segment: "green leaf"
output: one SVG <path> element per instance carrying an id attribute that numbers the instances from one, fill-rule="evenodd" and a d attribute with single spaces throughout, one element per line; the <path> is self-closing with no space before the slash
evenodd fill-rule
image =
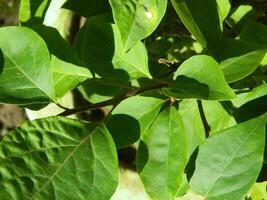
<path id="1" fill-rule="evenodd" d="M 50 4 L 51 0 L 21 0 L 20 2 L 20 6 L 19 19 L 20 23 L 24 25 L 33 24 L 42 24 L 44 20 L 46 12 Z"/>
<path id="2" fill-rule="evenodd" d="M 92 78 L 92 74 L 90 72 L 87 68 L 77 66 L 67 62 L 65 62 L 53 56 L 51 60 L 51 64 L 53 72 L 53 82 L 55 89 L 57 97 L 61 97 L 63 96 L 69 91 L 75 88 L 80 84 L 87 80 L 87 79 Z"/>
<path id="3" fill-rule="evenodd" d="M 97 17 L 91 17 L 88 21 L 82 30 L 78 34 L 76 41 L 76 49 L 82 61 L 86 63 L 91 71 L 97 73 L 101 77 L 108 80 L 112 80 L 114 82 L 126 82 L 130 79 L 133 79 L 141 77 L 147 77 L 151 78 L 148 68 L 148 60 L 146 48 L 142 42 L 138 42 L 133 48 L 126 53 L 123 51 L 123 47 L 119 31 L 115 24 L 111 24 L 107 22 L 103 22 L 101 18 Z"/>
<path id="4" fill-rule="evenodd" d="M 236 125 L 236 123 L 235 118 L 228 113 L 227 110 L 225 110 L 222 104 L 218 102 L 214 101 L 202 101 L 204 113 L 208 123 L 211 129 L 209 133 L 211 135 L 223 129 L 229 128 L 230 127 Z"/>
<path id="5" fill-rule="evenodd" d="M 249 194 L 248 196 L 253 200 L 266 200 L 267 198 L 267 191 L 266 193 L 267 182 L 263 182 L 261 183 L 255 183 L 251 189 Z"/>
<path id="6" fill-rule="evenodd" d="M 241 33 L 240 37 L 241 39 L 251 43 L 262 45 L 265 45 L 265 49 L 267 46 L 267 38 L 265 37 L 267 33 L 267 26 L 263 24 L 253 21 L 249 21 L 246 25 Z"/>
<path id="7" fill-rule="evenodd" d="M 233 28 L 233 30 L 239 33 L 240 33 L 246 24 L 251 20 L 256 20 L 257 16 L 255 15 L 257 15 L 253 7 L 254 6 L 248 5 L 240 5 L 232 11 L 230 16 L 226 20 L 229 25 Z"/>
<path id="8" fill-rule="evenodd" d="M 216 0 L 218 6 L 218 10 L 221 26 L 221 30 L 223 30 L 223 23 L 225 19 L 229 13 L 231 9 L 231 4 L 230 0 Z"/>
<path id="9" fill-rule="evenodd" d="M 248 92 L 239 94 L 236 99 L 232 100 L 232 104 L 233 102 L 234 106 L 239 107 L 250 101 L 258 98 L 267 95 L 267 83 L 265 83 L 261 85 L 256 87 L 252 90 Z"/>
<path id="10" fill-rule="evenodd" d="M 194 79 L 188 78 L 185 76 L 178 76 L 175 81 L 175 82 L 172 86 L 163 89 L 164 94 L 168 96 L 177 98 L 178 99 L 194 99 L 192 98 L 199 99 L 207 99 L 209 95 L 209 87 L 206 85 L 201 83 Z"/>
<path id="11" fill-rule="evenodd" d="M 234 111 L 233 114 L 236 120 L 236 121 L 241 122 L 254 118 L 255 118 L 267 112 L 267 95 L 260 97 L 252 100 L 244 104 L 240 107 L 237 109 L 232 110 Z"/>
<path id="12" fill-rule="evenodd" d="M 221 25 L 217 2 L 214 0 L 172 0 L 172 3 L 176 11 L 183 23 L 186 27 L 203 46 L 213 49 L 216 48 L 219 42 L 222 35 L 221 32 Z"/>
<path id="13" fill-rule="evenodd" d="M 143 1 L 135 0 L 131 0 L 127 1 L 123 0 L 109 0 L 111 5 L 114 18 L 115 22 L 117 25 L 121 34 L 123 46 L 123 51 L 127 51 L 137 42 L 147 37 L 156 29 L 164 15 L 166 11 L 167 5 L 167 0 L 141 0 Z"/>
<path id="14" fill-rule="evenodd" d="M 53 200 L 60 199 L 72 200 L 71 199 L 109 200 L 117 187 L 118 169 L 116 149 L 111 137 L 105 127 L 100 124 L 82 122 L 61 117 L 51 117 L 25 123 L 21 127 L 14 130 L 3 139 L 0 144 L 0 175 L 1 179 L 0 196 L 5 199 L 19 200 L 23 198 L 44 200 L 49 199 Z"/>
<path id="15" fill-rule="evenodd" d="M 242 79 L 246 77 L 252 73 L 259 66 L 261 62 L 264 57 L 267 50 L 259 50 L 257 51 L 253 51 L 246 54 L 240 56 L 227 59 L 221 62 L 220 65 L 223 71 L 226 81 L 231 83 Z"/>
<path id="16" fill-rule="evenodd" d="M 208 98 L 206 99 L 213 100 L 224 100 L 231 99 L 235 98 L 235 94 L 231 88 L 228 85 L 225 80 L 222 72 L 219 66 L 219 65 L 212 57 L 204 55 L 197 55 L 199 56 L 194 56 L 183 62 L 176 72 L 174 76 L 175 80 L 178 76 L 183 75 L 189 78 L 194 79 L 199 82 L 203 84 L 205 84 L 209 87 L 209 91 Z"/>
<path id="17" fill-rule="evenodd" d="M 45 41 L 52 56 L 50 65 L 51 65 L 53 73 L 53 80 L 56 93 L 57 97 L 61 97 L 65 95 L 69 91 L 75 88 L 86 80 L 93 77 L 88 69 L 83 66 L 86 65 L 82 63 L 77 56 L 73 48 L 60 34 L 55 28 L 42 25 L 36 25 L 31 27 L 45 40 Z"/>
<path id="18" fill-rule="evenodd" d="M 263 158 L 265 137 L 266 115 L 262 116 L 221 131 L 206 140 L 200 147 L 198 156 L 196 162 L 196 169 L 190 183 L 191 188 L 196 192 L 204 196 L 210 200 L 233 199 L 238 200 L 242 200 L 248 192 L 251 187 L 255 182 L 260 171 L 263 162 Z"/>
<path id="19" fill-rule="evenodd" d="M 52 82 L 52 72 L 50 66 L 50 58 L 48 50 L 44 41 L 34 32 L 28 28 L 18 27 L 5 27 L 0 29 L 0 48 L 3 54 L 3 68 L 0 77 L 0 102 L 29 106 L 35 104 L 41 104 L 46 105 L 50 102 L 55 100 L 55 94 Z"/>
<path id="20" fill-rule="evenodd" d="M 113 110 L 110 117 L 109 116 L 106 122 L 106 125 L 110 132 L 116 144 L 117 148 L 121 148 L 126 147 L 130 145 L 139 140 L 140 136 L 146 132 L 158 114 L 161 108 L 165 101 L 164 100 L 152 97 L 134 96 L 123 101 Z"/>
<path id="21" fill-rule="evenodd" d="M 111 10 L 108 0 L 92 0 L 88 1 L 80 0 L 68 0 L 63 6 L 63 8 L 71 10 L 85 17 L 89 17 L 103 13 L 107 12 Z"/>
<path id="22" fill-rule="evenodd" d="M 244 41 L 231 38 L 228 38 L 224 37 L 223 39 L 222 37 L 220 44 L 217 49 L 213 52 L 213 54 L 217 61 L 221 62 L 225 60 L 230 58 L 239 57 L 245 54 L 262 49 L 264 48 L 260 45 L 251 43 Z"/>
<path id="23" fill-rule="evenodd" d="M 205 140 L 205 132 L 202 121 L 199 111 L 197 103 L 195 100 L 183 100 L 183 101 L 179 103 L 179 113 L 181 116 L 184 124 L 187 141 L 188 147 L 188 158 L 192 154 L 197 147 Z"/>
<path id="24" fill-rule="evenodd" d="M 95 78 L 87 81 L 80 86 L 78 88 L 84 99 L 91 103 L 97 103 L 103 101 L 108 100 L 117 96 L 119 96 L 123 94 L 127 91 L 133 88 L 130 84 L 124 83 L 125 84 L 115 83 L 104 80 L 100 78 Z"/>
<path id="25" fill-rule="evenodd" d="M 154 122 L 151 126 L 142 136 L 137 155 L 137 169 L 146 190 L 149 195 L 152 199 L 159 200 L 163 199 L 174 200 L 177 192 L 181 185 L 182 184 L 183 174 L 187 160 L 187 146 L 185 133 L 182 120 L 178 112 L 175 107 L 169 106 L 159 114 Z"/>

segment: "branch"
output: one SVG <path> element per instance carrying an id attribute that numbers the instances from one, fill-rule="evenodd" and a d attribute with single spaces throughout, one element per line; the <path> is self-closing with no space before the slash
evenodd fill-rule
<path id="1" fill-rule="evenodd" d="M 93 104 L 90 104 L 85 106 L 72 109 L 68 109 L 58 115 L 61 116 L 67 116 L 79 113 L 84 112 L 88 110 L 92 110 L 108 106 L 113 105 L 113 106 L 118 104 L 123 100 L 133 96 L 135 96 L 144 92 L 155 89 L 159 89 L 164 87 L 168 87 L 170 85 L 167 83 L 159 83 L 159 84 L 141 87 L 132 89 L 121 95 L 108 100 Z"/>

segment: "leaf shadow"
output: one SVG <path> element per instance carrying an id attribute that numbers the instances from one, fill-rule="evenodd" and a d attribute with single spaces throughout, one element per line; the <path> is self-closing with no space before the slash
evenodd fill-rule
<path id="1" fill-rule="evenodd" d="M 140 126 L 138 121 L 134 118 L 128 115 L 124 114 L 115 114 L 110 116 L 107 120 L 105 124 L 107 128 L 112 136 L 118 150 L 119 149 L 124 148 L 133 144 L 140 139 Z"/>
<path id="2" fill-rule="evenodd" d="M 51 0 L 31 0 L 29 1 L 30 9 L 30 19 L 28 21 L 24 22 L 19 22 L 24 26 L 35 24 L 42 24 L 44 20 L 45 15 L 49 7 Z M 40 8 L 41 6 L 43 9 L 42 15 L 38 17 L 35 16 Z M 44 3 L 46 1 L 45 5 L 44 7 Z"/>

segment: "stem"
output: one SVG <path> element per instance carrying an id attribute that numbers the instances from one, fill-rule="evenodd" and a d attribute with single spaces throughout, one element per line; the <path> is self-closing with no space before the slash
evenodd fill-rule
<path id="1" fill-rule="evenodd" d="M 197 100 L 198 107 L 200 114 L 201 118 L 205 131 L 206 138 L 210 137 L 209 136 L 209 133 L 211 129 L 208 123 L 204 112 L 203 107 L 201 100 Z"/>
<path id="2" fill-rule="evenodd" d="M 123 100 L 133 96 L 135 96 L 141 93 L 151 90 L 155 89 L 159 89 L 163 87 L 166 87 L 170 84 L 164 83 L 159 83 L 159 84 L 141 87 L 132 89 L 121 95 L 108 100 L 93 104 L 90 104 L 85 106 L 72 109 L 68 109 L 58 115 L 61 116 L 67 116 L 79 113 L 84 112 L 88 110 L 92 110 L 112 105 L 114 106 L 118 104 Z"/>

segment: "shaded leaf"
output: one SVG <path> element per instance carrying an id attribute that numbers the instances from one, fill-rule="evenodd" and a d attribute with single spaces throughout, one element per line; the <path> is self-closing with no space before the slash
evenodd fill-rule
<path id="1" fill-rule="evenodd" d="M 181 75 L 177 77 L 176 76 L 175 82 L 172 86 L 163 89 L 165 95 L 179 99 L 207 99 L 209 95 L 209 87 L 206 85 L 201 83 L 196 80 L 191 78 L 187 78 L 186 76 Z"/>
<path id="2" fill-rule="evenodd" d="M 106 122 L 106 125 L 110 132 L 116 144 L 117 148 L 122 148 L 130 145 L 139 140 L 140 136 L 146 132 L 158 114 L 162 106 L 165 101 L 164 100 L 152 97 L 135 96 L 127 99 L 121 102 L 112 112 L 110 118 L 109 116 Z"/>
<path id="3" fill-rule="evenodd" d="M 239 107 L 246 103 L 248 103 L 250 101 L 264 96 L 267 95 L 267 83 L 265 83 L 261 85 L 254 88 L 250 91 L 245 93 L 238 94 L 236 99 L 232 100 L 232 103 L 235 105 L 233 106 Z"/>
<path id="4" fill-rule="evenodd" d="M 187 28 L 202 45 L 212 49 L 216 48 L 219 42 L 222 35 L 221 32 L 221 25 L 217 2 L 213 0 L 172 0 L 173 5 L 177 13 L 184 24 Z"/>
<path id="5" fill-rule="evenodd" d="M 147 52 L 145 47 L 143 43 L 139 42 L 130 50 L 126 54 L 123 50 L 123 47 L 119 31 L 116 25 L 106 22 L 106 20 L 98 16 L 94 18 L 90 18 L 82 30 L 78 34 L 75 43 L 76 49 L 82 61 L 86 63 L 91 71 L 97 73 L 101 77 L 107 80 L 111 80 L 114 82 L 126 82 L 132 79 L 142 77 L 147 77 L 151 78 L 148 68 L 148 61 Z"/>
<path id="6" fill-rule="evenodd" d="M 101 79 L 102 78 L 95 78 L 87 81 L 80 86 L 78 88 L 82 95 L 84 99 L 91 103 L 95 103 L 107 100 L 120 95 L 133 88 L 129 84 L 125 83 L 121 84 L 119 83 L 115 83 Z"/>
<path id="7" fill-rule="evenodd" d="M 265 45 L 265 48 L 267 48 L 267 38 L 265 37 L 267 33 L 267 26 L 263 24 L 253 21 L 249 21 L 246 25 L 241 33 L 240 37 L 241 39 L 251 43 L 253 43 L 261 45 Z"/>
<path id="8" fill-rule="evenodd" d="M 263 161 L 265 135 L 266 115 L 248 121 L 227 129 L 220 131 L 213 136 L 207 139 L 200 147 L 198 156 L 196 162 L 196 169 L 190 183 L 191 188 L 196 192 L 204 196 L 210 200 L 233 199 L 238 200 L 242 200 L 248 192 L 251 187 L 255 182 L 260 171 Z"/>
<path id="9" fill-rule="evenodd" d="M 88 1 L 80 0 L 68 0 L 63 6 L 63 8 L 71 10 L 85 17 L 88 17 L 96 15 L 107 12 L 111 10 L 108 0 L 92 0 Z"/>
<path id="10" fill-rule="evenodd" d="M 0 102 L 16 104 L 20 105 L 31 106 L 34 104 L 40 104 L 44 106 L 50 102 L 55 100 L 55 94 L 52 82 L 52 72 L 50 66 L 50 58 L 48 50 L 44 41 L 34 32 L 28 28 L 20 27 L 5 27 L 0 29 L 0 47 L 2 51 L 4 60 L 2 72 L 0 75 Z"/>
<path id="11" fill-rule="evenodd" d="M 149 195 L 152 199 L 159 200 L 165 199 L 174 200 L 176 196 L 176 194 L 182 183 L 183 173 L 187 160 L 187 143 L 182 120 L 175 107 L 169 106 L 159 114 L 154 122 L 151 126 L 142 136 L 137 155 L 137 169 L 146 190 Z"/>
<path id="12" fill-rule="evenodd" d="M 93 77 L 90 72 L 79 59 L 76 54 L 73 48 L 60 34 L 55 28 L 43 25 L 36 25 L 31 27 L 45 40 L 48 47 L 50 54 L 52 54 L 51 62 L 51 66 L 53 73 L 53 80 L 56 93 L 57 97 L 61 97 L 65 95 L 69 91 L 75 88 L 80 84 L 86 80 Z"/>
<path id="13" fill-rule="evenodd" d="M 212 57 L 204 55 L 197 55 L 199 56 L 194 56 L 183 62 L 176 72 L 174 76 L 175 80 L 178 76 L 183 75 L 189 78 L 194 79 L 203 84 L 207 85 L 209 88 L 209 93 L 207 99 L 212 100 L 224 100 L 231 99 L 235 98 L 235 94 L 231 88 L 228 85 L 225 80 L 222 72 L 219 66 L 219 65 Z"/>
<path id="14" fill-rule="evenodd" d="M 122 38 L 123 47 L 123 51 L 127 51 L 139 41 L 147 37 L 156 29 L 164 15 L 167 7 L 167 0 L 145 0 L 141 1 L 135 0 L 131 0 L 127 1 L 123 0 L 109 0 L 111 5 L 114 18 L 115 22 L 117 25 Z"/>
<path id="15" fill-rule="evenodd" d="M 38 199 L 49 199 L 53 200 L 60 199 L 86 199 L 99 200 L 97 199 L 109 200 L 116 189 L 118 174 L 117 158 L 115 146 L 106 128 L 102 125 L 98 124 L 81 122 L 61 117 L 51 117 L 25 123 L 21 127 L 14 130 L 3 139 L 0 144 L 0 174 L 1 180 L 0 197 L 7 199 L 21 200 L 21 198 Z"/>
<path id="16" fill-rule="evenodd" d="M 227 19 L 227 22 L 233 29 L 235 31 L 238 33 L 240 33 L 246 24 L 251 20 L 256 20 L 256 13 L 254 9 L 253 10 L 253 6 L 249 5 L 241 5 L 231 11 L 231 13 Z"/>

